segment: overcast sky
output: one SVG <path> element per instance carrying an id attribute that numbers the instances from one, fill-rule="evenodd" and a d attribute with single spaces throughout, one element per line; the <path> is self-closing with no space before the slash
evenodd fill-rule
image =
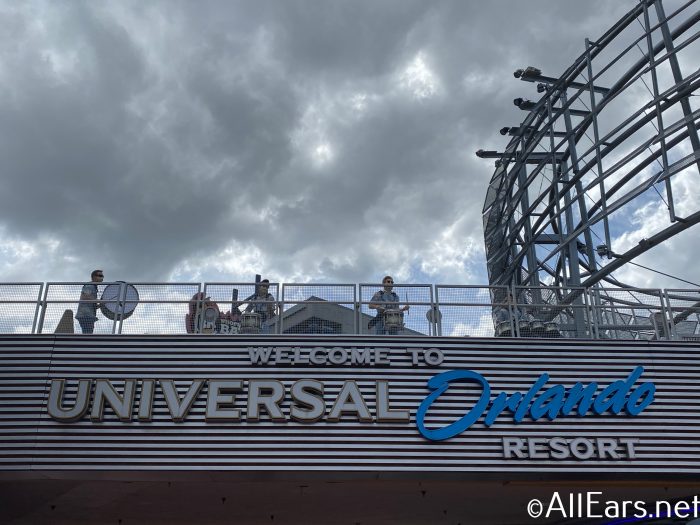
<path id="1" fill-rule="evenodd" d="M 388 272 L 403 282 L 486 283 L 481 212 L 494 161 L 476 158 L 476 149 L 502 149 L 507 141 L 497 129 L 518 124 L 525 115 L 512 104 L 513 97 L 537 98 L 535 85 L 514 79 L 513 70 L 533 65 L 556 77 L 584 50 L 584 37 L 596 38 L 634 5 L 635 1 L 397 1 L 19 2 L 0 2 L 0 99 L 0 281 L 85 280 L 93 268 L 104 268 L 108 280 L 251 281 L 256 273 L 284 282 L 377 282 Z M 700 279 L 697 269 L 684 276 Z"/>

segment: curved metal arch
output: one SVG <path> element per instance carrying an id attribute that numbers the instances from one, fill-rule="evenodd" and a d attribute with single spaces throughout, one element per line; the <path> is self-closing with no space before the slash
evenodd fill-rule
<path id="1" fill-rule="evenodd" d="M 519 127 L 500 130 L 512 137 L 503 152 L 476 152 L 479 157 L 496 158 L 496 168 L 487 191 L 483 217 L 489 283 L 531 286 L 550 284 L 561 286 L 594 286 L 603 281 L 620 284 L 609 274 L 647 250 L 700 221 L 700 210 L 694 210 L 685 218 L 676 216 L 673 183 L 688 169 L 700 171 L 700 144 L 697 131 L 700 109 L 693 111 L 689 98 L 700 85 L 700 68 L 683 75 L 677 55 L 692 46 L 699 38 L 700 12 L 690 12 L 691 0 L 667 17 L 661 0 L 645 0 L 626 14 L 595 43 L 586 41 L 586 49 L 559 78 L 546 77 L 534 67 L 514 73 L 521 80 L 538 83 L 538 91 L 544 93 L 536 103 L 516 98 L 515 105 L 528 112 Z M 615 214 L 629 212 L 640 197 L 669 207 L 668 223 L 635 246 L 615 254 L 611 225 Z M 608 109 L 616 103 L 625 103 L 643 83 L 650 96 L 621 116 Z M 634 31 L 639 21 L 638 36 L 629 44 L 620 36 Z M 626 70 L 611 79 L 613 69 L 631 61 Z M 660 92 L 658 78 L 670 81 L 671 87 Z M 682 116 L 669 123 L 669 115 L 680 110 Z M 613 161 L 623 148 L 632 151 Z M 648 173 L 655 163 L 662 168 Z M 669 21 L 674 20 L 675 30 L 669 28 Z M 649 134 L 650 124 L 657 132 Z M 598 84 L 610 81 L 609 87 Z M 678 155 L 690 149 L 691 154 Z M 609 130 L 601 134 L 601 126 Z"/>

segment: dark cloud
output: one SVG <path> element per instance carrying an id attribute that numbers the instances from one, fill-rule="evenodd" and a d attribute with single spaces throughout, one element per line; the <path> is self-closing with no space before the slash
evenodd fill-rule
<path id="1" fill-rule="evenodd" d="M 474 150 L 501 148 L 500 126 L 517 124 L 523 115 L 511 102 L 515 96 L 537 97 L 533 85 L 514 80 L 514 69 L 532 64 L 558 75 L 582 51 L 584 37 L 599 37 L 632 3 L 560 1 L 510 2 L 395 2 L 174 2 L 130 3 L 16 4 L 4 7 L 0 17 L 0 153 L 2 164 L 0 276 L 5 280 L 84 279 L 94 265 L 104 267 L 109 277 L 135 280 L 200 279 L 246 280 L 257 271 L 279 280 L 371 281 L 390 271 L 403 279 L 426 278 L 444 282 L 485 282 L 481 235 L 481 208 L 493 164 L 474 158 Z"/>

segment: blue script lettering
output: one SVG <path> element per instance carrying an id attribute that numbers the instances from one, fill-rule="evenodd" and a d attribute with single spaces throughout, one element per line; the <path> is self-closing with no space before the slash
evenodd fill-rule
<path id="1" fill-rule="evenodd" d="M 633 385 L 641 376 L 644 370 L 642 366 L 637 366 L 626 379 L 613 382 L 596 395 L 599 383 L 593 382 L 585 386 L 580 381 L 567 390 L 563 385 L 554 385 L 537 395 L 549 379 L 549 375 L 543 372 L 526 394 L 515 392 L 509 396 L 504 392 L 499 393 L 491 403 L 483 421 L 487 427 L 491 426 L 499 415 L 506 409 L 513 413 L 514 423 L 520 423 L 527 414 L 535 421 L 545 416 L 550 420 L 554 420 L 560 415 L 568 416 L 576 407 L 576 415 L 585 416 L 591 408 L 593 413 L 599 415 L 607 412 L 618 414 L 624 409 L 630 416 L 636 416 L 654 401 L 655 385 L 651 382 L 641 383 L 636 389 L 632 390 Z M 419 407 L 416 416 L 416 424 L 421 434 L 428 439 L 438 441 L 453 437 L 465 431 L 481 417 L 489 405 L 491 389 L 487 380 L 479 373 L 469 370 L 452 370 L 432 377 L 428 382 L 428 388 L 432 391 L 423 401 Z M 450 383 L 458 381 L 480 385 L 481 395 L 475 405 L 460 419 L 444 427 L 436 429 L 427 429 L 423 421 L 430 407 L 449 387 Z"/>

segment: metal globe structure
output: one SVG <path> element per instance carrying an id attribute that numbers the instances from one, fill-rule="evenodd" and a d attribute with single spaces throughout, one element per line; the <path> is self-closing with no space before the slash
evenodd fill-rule
<path id="1" fill-rule="evenodd" d="M 694 198 L 700 179 L 700 142 L 697 129 L 700 107 L 695 93 L 700 85 L 700 30 L 700 12 L 691 0 L 667 14 L 662 0 L 645 0 L 635 6 L 596 41 L 586 39 L 584 52 L 559 76 L 547 76 L 535 66 L 517 70 L 514 77 L 535 85 L 539 100 L 515 99 L 514 104 L 526 113 L 521 125 L 504 127 L 500 131 L 511 138 L 503 151 L 477 151 L 479 157 L 497 159 L 482 211 L 489 284 L 527 288 L 526 302 L 572 306 L 581 301 L 582 289 L 629 288 L 613 274 L 635 258 L 700 221 L 700 199 Z M 633 240 L 624 234 L 633 219 L 639 221 L 640 209 L 648 212 L 641 237 Z"/>

